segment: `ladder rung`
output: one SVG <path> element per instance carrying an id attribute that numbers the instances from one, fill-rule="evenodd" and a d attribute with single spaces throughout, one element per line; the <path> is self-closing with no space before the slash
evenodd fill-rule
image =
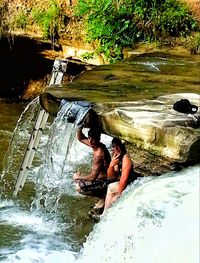
<path id="1" fill-rule="evenodd" d="M 13 196 L 16 196 L 19 190 L 22 190 L 28 174 L 28 170 L 30 169 L 36 150 L 42 135 L 42 133 L 44 129 L 49 116 L 49 113 L 44 110 L 45 109 L 40 109 L 30 138 L 21 166 L 19 170 L 19 171 L 13 193 Z M 63 77 L 64 72 L 66 72 L 67 64 L 69 62 L 60 60 L 55 60 L 54 62 L 51 79 L 49 85 L 61 84 Z"/>

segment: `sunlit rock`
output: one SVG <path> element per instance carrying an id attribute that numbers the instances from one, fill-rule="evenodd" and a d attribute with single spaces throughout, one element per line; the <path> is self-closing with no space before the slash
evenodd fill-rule
<path id="1" fill-rule="evenodd" d="M 181 166 L 199 162 L 200 150 L 200 129 L 199 125 L 200 113 L 199 109 L 195 114 L 186 114 L 178 112 L 173 109 L 173 104 L 180 99 L 188 99 L 191 103 L 200 107 L 200 102 L 199 87 L 200 83 L 199 76 L 199 68 L 200 64 L 199 59 L 192 61 L 188 58 L 175 57 L 167 54 L 155 53 L 128 59 L 120 63 L 98 66 L 79 75 L 70 83 L 47 87 L 44 92 L 40 97 L 42 107 L 51 114 L 56 116 L 62 99 L 69 101 L 86 101 L 91 102 L 98 116 L 98 125 L 100 124 L 103 132 L 109 135 L 118 137 L 124 140 L 133 161 L 136 169 L 143 174 L 160 174 L 178 168 Z"/>
<path id="2" fill-rule="evenodd" d="M 108 134 L 116 136 L 129 142 L 139 148 L 147 150 L 157 155 L 172 159 L 173 161 L 184 162 L 193 160 L 194 161 L 198 161 L 200 150 L 200 131 L 199 124 L 200 112 L 198 111 L 195 115 L 180 113 L 173 109 L 173 104 L 178 100 L 185 98 L 189 99 L 194 105 L 200 106 L 200 94 L 185 93 L 183 94 L 175 94 L 158 97 L 156 100 L 143 100 L 134 102 L 118 103 L 112 104 L 110 110 L 108 104 L 106 106 L 107 110 L 105 110 L 101 113 L 99 113 L 101 117 L 103 130 Z"/>
<path id="3" fill-rule="evenodd" d="M 175 168 L 181 164 L 188 163 L 198 163 L 200 154 L 200 113 L 199 109 L 195 114 L 186 114 L 178 112 L 173 109 L 173 104 L 180 99 L 186 98 L 193 104 L 200 107 L 200 95 L 192 93 L 180 93 L 178 94 L 172 94 L 161 96 L 154 100 L 146 100 L 148 99 L 128 102 L 96 103 L 93 108 L 98 116 L 98 125 L 100 124 L 104 133 L 109 135 L 118 137 L 125 141 L 131 157 L 134 161 L 136 169 L 144 174 L 158 174 Z M 53 97 L 49 97 L 49 106 Z M 42 104 L 45 108 L 45 103 Z"/>

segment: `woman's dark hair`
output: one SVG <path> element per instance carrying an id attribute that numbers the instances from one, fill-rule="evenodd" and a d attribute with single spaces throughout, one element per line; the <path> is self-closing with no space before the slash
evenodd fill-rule
<path id="1" fill-rule="evenodd" d="M 118 138 L 114 137 L 112 140 L 112 146 L 114 144 L 120 147 L 121 150 L 124 155 L 125 153 L 126 155 L 127 151 L 125 147 L 124 143 L 122 143 L 122 141 Z"/>

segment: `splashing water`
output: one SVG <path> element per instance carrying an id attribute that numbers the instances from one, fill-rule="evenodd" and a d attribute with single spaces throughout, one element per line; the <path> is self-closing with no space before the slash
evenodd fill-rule
<path id="1" fill-rule="evenodd" d="M 88 108 L 86 107 L 77 113 L 76 119 L 73 124 L 67 121 L 68 114 L 73 102 L 64 101 L 66 102 L 61 104 L 61 108 L 51 127 L 48 140 L 43 155 L 43 161 L 37 173 L 35 182 L 36 186 L 36 197 L 32 205 L 32 209 L 40 209 L 42 204 L 42 209 L 43 207 L 52 213 L 56 213 L 57 207 L 58 209 L 59 199 L 65 194 L 74 194 L 74 185 L 72 177 L 75 168 L 78 162 L 83 160 L 85 155 L 85 160 L 88 164 L 88 157 L 84 154 L 80 155 L 80 153 L 75 155 L 73 149 L 77 148 L 77 141 L 75 133 L 77 127 L 75 123 L 79 123 L 88 111 Z M 82 156 L 80 160 L 78 160 L 78 156 Z M 85 152 L 84 148 L 82 152 Z"/>
<path id="2" fill-rule="evenodd" d="M 123 196 L 112 208 L 108 209 L 105 215 L 95 227 L 93 232 L 89 236 L 85 244 L 78 262 L 81 263 L 92 262 L 101 263 L 99 262 L 119 263 L 123 262 L 130 263 L 144 263 L 148 262 L 152 263 L 183 262 L 187 263 L 191 262 L 195 263 L 199 262 L 199 181 L 200 167 L 199 166 L 177 173 L 164 175 L 156 178 L 144 178 L 136 182 L 126 190 Z"/>
<path id="3" fill-rule="evenodd" d="M 18 120 L 11 139 L 10 142 L 7 152 L 4 157 L 4 163 L 3 170 L 1 174 L 1 182 L 2 186 L 1 191 L 1 197 L 4 193 L 6 197 L 7 196 L 6 191 L 11 189 L 13 183 L 10 179 L 10 178 L 14 179 L 16 178 L 16 174 L 19 169 L 23 156 L 25 150 L 29 139 L 30 134 L 32 131 L 35 121 L 36 115 L 38 111 L 40 106 L 38 97 L 37 97 L 27 105 Z M 9 180 L 9 185 L 8 183 Z"/>
<path id="4" fill-rule="evenodd" d="M 55 119 L 51 127 L 48 139 L 43 156 L 43 161 L 37 173 L 35 182 L 37 191 L 36 193 L 36 197 L 33 203 L 33 207 L 35 205 L 37 209 L 41 207 L 40 203 L 43 199 L 45 203 L 42 204 L 49 208 L 53 205 L 55 209 L 57 203 L 65 188 L 67 174 L 63 178 L 63 171 L 67 154 L 75 136 L 74 135 L 74 131 L 75 126 L 72 124 L 70 124 L 66 121 L 65 116 L 68 106 L 63 106 L 60 110 L 58 115 Z"/>
<path id="5" fill-rule="evenodd" d="M 149 177 L 139 179 L 126 189 L 123 195 L 107 212 L 94 227 L 92 232 L 90 233 L 79 254 L 73 251 L 71 247 L 58 238 L 59 232 L 63 230 L 58 224 L 56 229 L 52 221 L 46 221 L 44 217 L 39 217 L 32 212 L 22 212 L 15 206 L 13 211 L 7 208 L 1 216 L 1 220 L 6 221 L 11 227 L 20 225 L 27 229 L 27 232 L 21 240 L 16 250 L 11 253 L 7 250 L 8 256 L 4 256 L 1 262 L 12 263 L 17 262 L 22 263 L 29 262 L 52 263 L 58 261 L 64 263 L 84 263 L 93 262 L 102 263 L 106 262 L 113 263 L 141 263 L 145 262 L 156 263 L 167 263 L 171 262 L 176 263 L 199 263 L 199 180 L 200 166 L 196 166 L 177 173 L 171 173 L 161 176 L 155 178 Z"/>
<path id="6" fill-rule="evenodd" d="M 62 232 L 69 228 L 71 223 L 66 223 L 61 220 L 61 216 L 57 210 L 59 206 L 59 201 L 62 195 L 66 194 L 66 190 L 69 186 L 69 181 L 73 181 L 70 173 L 73 169 L 71 165 L 76 163 L 77 159 L 73 159 L 74 151 L 70 156 L 71 145 L 75 145 L 76 138 L 75 133 L 74 124 L 67 123 L 65 116 L 68 106 L 64 105 L 61 109 L 50 128 L 48 140 L 42 138 L 42 144 L 41 155 L 43 158 L 42 165 L 40 161 L 39 167 L 34 166 L 29 175 L 29 181 L 34 181 L 35 185 L 35 196 L 30 210 L 24 212 L 18 200 L 11 201 L 0 199 L 0 220 L 3 231 L 2 233 L 6 240 L 8 234 L 12 236 L 16 234 L 16 238 L 21 242 L 16 242 L 14 251 L 1 249 L 2 242 L 0 238 L 0 260 L 5 260 L 5 262 L 54 262 L 55 258 L 59 253 L 55 251 L 60 249 L 62 254 L 74 259 L 75 252 L 71 253 L 67 252 L 72 249 L 68 242 L 70 238 L 63 238 Z M 72 159 L 69 166 L 66 156 Z M 80 163 L 82 157 L 79 156 Z M 20 132 L 18 128 L 16 132 Z M 74 187 L 72 187 L 74 195 Z"/>
<path id="7" fill-rule="evenodd" d="M 65 122 L 65 108 L 63 108 L 55 119 L 50 129 L 49 137 L 41 140 L 43 146 L 41 154 L 43 158 L 42 164 L 38 167 L 33 167 L 30 178 L 35 184 L 35 194 L 31 209 L 27 209 L 18 202 L 10 200 L 0 200 L 0 211 L 1 233 L 3 237 L 0 244 L 0 261 L 8 263 L 53 263 L 58 261 L 62 263 L 87 263 L 91 262 L 100 263 L 147 263 L 195 263 L 199 262 L 199 184 L 200 166 L 191 167 L 180 172 L 169 173 L 158 177 L 147 177 L 138 179 L 126 189 L 122 196 L 106 213 L 94 227 L 79 253 L 73 248 L 71 240 L 64 237 L 64 232 L 71 227 L 71 231 L 77 227 L 76 221 L 65 219 L 64 221 L 59 218 L 59 207 L 61 197 L 65 195 L 75 197 L 76 193 L 72 184 L 72 174 L 77 165 L 87 163 L 91 160 L 91 155 L 86 148 L 75 139 L 74 125 Z M 101 141 L 109 146 L 112 139 L 103 135 Z M 9 247 L 6 243 L 9 239 L 13 240 Z M 83 217 L 83 228 L 86 221 Z"/>

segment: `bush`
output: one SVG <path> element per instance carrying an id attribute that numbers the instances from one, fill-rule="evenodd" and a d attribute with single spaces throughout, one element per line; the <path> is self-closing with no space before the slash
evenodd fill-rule
<path id="1" fill-rule="evenodd" d="M 186 39 L 185 44 L 186 48 L 189 49 L 192 54 L 200 54 L 200 32 L 199 32 L 195 34 L 191 36 L 190 36 Z"/>
<path id="2" fill-rule="evenodd" d="M 152 41 L 164 39 L 171 37 L 185 36 L 189 34 L 198 27 L 189 10 L 184 4 L 176 0 L 164 0 L 166 1 L 154 0 L 149 1 L 143 0 L 83 0 L 79 0 L 75 10 L 75 15 L 83 17 L 86 21 L 87 41 L 97 43 L 97 52 L 103 52 L 110 62 L 113 62 L 122 58 L 122 49 L 125 47 L 130 47 L 134 44 L 140 41 Z"/>
<path id="3" fill-rule="evenodd" d="M 40 27 L 43 33 L 44 38 L 47 39 L 51 39 L 56 37 L 57 36 L 59 23 L 60 13 L 61 11 L 59 5 L 56 3 L 57 2 L 52 0 L 49 5 L 49 7 L 45 10 L 32 9 L 32 15 L 34 20 Z"/>
<path id="4" fill-rule="evenodd" d="M 23 12 L 20 13 L 16 16 L 14 20 L 15 20 L 15 24 L 17 28 L 26 29 L 28 23 L 27 14 Z"/>

